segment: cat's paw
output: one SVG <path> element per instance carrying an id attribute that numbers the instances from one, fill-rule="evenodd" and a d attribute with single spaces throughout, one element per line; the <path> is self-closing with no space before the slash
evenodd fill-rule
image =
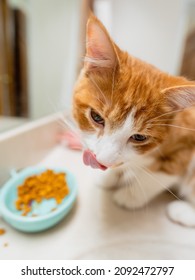
<path id="1" fill-rule="evenodd" d="M 195 227 L 195 209 L 189 202 L 181 201 L 174 201 L 169 204 L 167 208 L 167 214 L 170 219 L 174 222 L 180 224 L 184 226 L 191 227 Z"/>
<path id="2" fill-rule="evenodd" d="M 114 192 L 113 199 L 115 203 L 121 207 L 132 210 L 138 209 L 144 207 L 146 203 L 141 197 L 133 195 L 130 190 L 126 187 L 123 187 Z"/>
<path id="3" fill-rule="evenodd" d="M 119 176 L 118 172 L 111 170 L 102 171 L 96 170 L 95 177 L 94 175 L 95 181 L 95 185 L 101 188 L 108 189 L 112 189 L 117 188 L 119 180 Z"/>

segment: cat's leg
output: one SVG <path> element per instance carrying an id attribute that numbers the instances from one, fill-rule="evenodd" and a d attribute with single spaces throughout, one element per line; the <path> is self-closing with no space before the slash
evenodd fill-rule
<path id="1" fill-rule="evenodd" d="M 135 209 L 140 208 L 144 206 L 154 198 L 158 195 L 177 182 L 178 178 L 164 173 L 149 173 L 144 171 L 135 172 L 134 178 L 132 182 L 124 178 L 123 184 L 120 187 L 114 194 L 114 201 L 119 205 L 126 208 L 131 209 Z M 126 178 L 128 174 L 124 174 Z"/>
<path id="2" fill-rule="evenodd" d="M 193 176 L 189 177 L 190 176 L 186 176 L 185 180 L 181 183 L 179 193 L 180 191 L 181 197 L 185 200 L 180 200 L 174 201 L 169 204 L 167 208 L 167 212 L 168 216 L 171 220 L 184 226 L 193 227 L 195 227 L 195 174 L 195 168 L 194 171 Z"/>
<path id="3" fill-rule="evenodd" d="M 180 224 L 184 226 L 191 227 L 195 227 L 195 200 L 193 205 L 190 202 L 186 201 L 174 201 L 169 204 L 167 208 L 167 214 L 170 219 L 174 222 Z"/>

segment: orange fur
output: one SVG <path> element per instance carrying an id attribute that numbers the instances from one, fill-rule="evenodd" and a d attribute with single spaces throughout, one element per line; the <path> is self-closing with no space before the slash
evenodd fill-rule
<path id="1" fill-rule="evenodd" d="M 96 127 L 86 114 L 87 108 L 92 108 L 100 114 L 109 124 L 112 130 L 121 125 L 131 110 L 136 107 L 135 119 L 135 123 L 137 131 L 150 136 L 150 140 L 145 144 L 139 145 L 134 143 L 134 149 L 141 154 L 152 152 L 155 161 L 150 169 L 156 171 L 160 170 L 170 174 L 184 174 L 195 150 L 195 131 L 173 127 L 175 125 L 189 128 L 195 130 L 195 113 L 194 109 L 186 109 L 179 113 L 173 112 L 182 109 L 182 102 L 180 108 L 176 106 L 172 99 L 174 99 L 176 94 L 177 88 L 184 87 L 184 92 L 188 91 L 188 87 L 195 87 L 195 83 L 187 80 L 183 77 L 175 77 L 163 72 L 149 64 L 131 56 L 126 52 L 122 51 L 111 39 L 104 26 L 92 15 L 89 20 L 87 37 L 88 43 L 86 50 L 87 58 L 79 78 L 75 87 L 73 103 L 73 115 L 79 126 L 82 131 L 91 132 L 96 131 Z M 93 38 L 95 30 L 97 26 L 101 36 L 107 37 L 106 46 L 98 45 L 97 40 Z M 156 148 L 160 148 L 160 152 Z"/>

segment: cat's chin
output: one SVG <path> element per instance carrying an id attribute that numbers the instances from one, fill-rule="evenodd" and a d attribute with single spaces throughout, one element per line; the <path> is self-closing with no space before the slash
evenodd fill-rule
<path id="1" fill-rule="evenodd" d="M 111 166 L 110 168 L 113 169 L 120 167 L 122 167 L 124 164 L 124 162 L 122 162 Z"/>

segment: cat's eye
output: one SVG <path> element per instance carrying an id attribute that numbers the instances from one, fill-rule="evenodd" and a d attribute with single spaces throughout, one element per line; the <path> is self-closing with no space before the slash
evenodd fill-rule
<path id="1" fill-rule="evenodd" d="M 91 109 L 90 115 L 93 121 L 98 124 L 104 126 L 104 122 L 105 124 L 104 120 L 98 113 Z"/>
<path id="2" fill-rule="evenodd" d="M 135 134 L 133 135 L 128 139 L 133 142 L 138 142 L 136 143 L 141 142 L 139 143 L 146 141 L 147 140 L 147 136 L 139 134 Z"/>

